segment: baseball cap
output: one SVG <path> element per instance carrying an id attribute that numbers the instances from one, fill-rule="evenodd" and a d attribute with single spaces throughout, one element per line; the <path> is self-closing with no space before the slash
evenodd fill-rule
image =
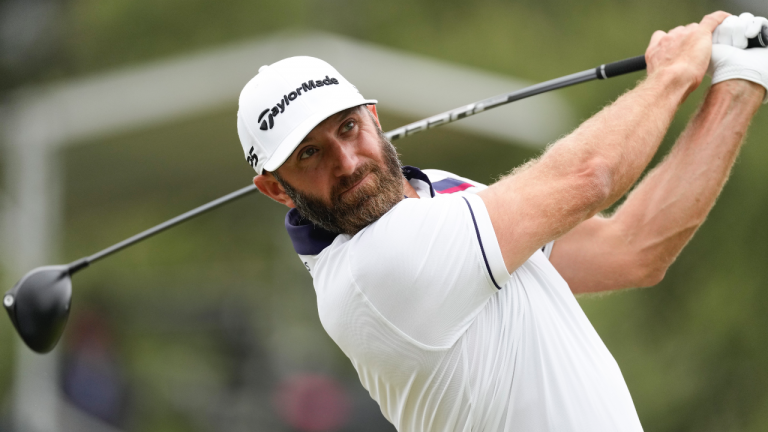
<path id="1" fill-rule="evenodd" d="M 365 99 L 354 86 L 327 62 L 313 57 L 300 56 L 288 58 L 260 68 L 258 74 L 247 83 L 240 94 L 237 121 L 238 133 L 247 162 L 261 175 L 264 170 L 273 171 L 280 167 L 313 128 L 333 114 L 358 105 L 378 103 L 377 101 Z"/>

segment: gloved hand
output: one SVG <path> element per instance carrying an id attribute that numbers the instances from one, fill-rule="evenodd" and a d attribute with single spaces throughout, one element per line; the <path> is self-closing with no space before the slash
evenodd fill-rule
<path id="1" fill-rule="evenodd" d="M 757 36 L 763 26 L 768 26 L 768 19 L 761 17 L 756 17 L 750 13 L 743 13 L 737 17 L 732 15 L 728 17 L 717 27 L 713 33 L 713 44 L 718 44 L 727 45 L 745 50 L 748 44 L 748 40 Z"/>
<path id="2" fill-rule="evenodd" d="M 713 34 L 713 41 L 712 54 L 709 67 L 708 74 L 712 76 L 712 85 L 731 79 L 742 79 L 759 84 L 766 88 L 766 96 L 763 103 L 768 103 L 768 48 L 754 48 L 745 50 L 749 39 L 757 36 L 763 25 L 768 25 L 768 19 L 761 17 L 756 17 L 748 13 L 743 13 L 739 17 L 729 16 L 718 26 Z"/>
<path id="3" fill-rule="evenodd" d="M 768 91 L 768 48 L 753 48 L 745 50 L 726 45 L 713 45 L 711 58 L 708 72 L 712 77 L 712 85 L 716 84 L 723 81 L 734 79 L 741 79 L 753 82 L 761 85 Z M 768 93 L 766 93 L 764 104 L 768 102 Z"/>

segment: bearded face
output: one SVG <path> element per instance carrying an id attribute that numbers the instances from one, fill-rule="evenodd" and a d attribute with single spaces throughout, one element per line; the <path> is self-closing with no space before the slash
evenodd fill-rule
<path id="1" fill-rule="evenodd" d="M 395 148 L 386 138 L 381 131 L 377 129 L 383 164 L 380 165 L 372 161 L 361 166 L 353 174 L 344 177 L 331 189 L 330 202 L 309 193 L 297 190 L 275 172 L 272 173 L 291 199 L 302 216 L 316 225 L 334 233 L 354 235 L 365 227 L 377 220 L 404 198 L 403 176 L 399 159 Z M 353 191 L 343 193 L 370 174 L 370 180 Z"/>

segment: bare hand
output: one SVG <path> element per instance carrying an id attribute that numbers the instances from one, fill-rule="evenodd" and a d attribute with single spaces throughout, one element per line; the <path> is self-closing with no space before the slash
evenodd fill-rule
<path id="1" fill-rule="evenodd" d="M 717 26 L 731 14 L 719 11 L 704 17 L 701 23 L 693 23 L 686 26 L 680 26 L 667 33 L 658 30 L 653 34 L 646 53 L 646 58 L 649 76 L 669 73 L 691 92 L 701 83 L 709 65 L 712 47 L 712 35 Z"/>

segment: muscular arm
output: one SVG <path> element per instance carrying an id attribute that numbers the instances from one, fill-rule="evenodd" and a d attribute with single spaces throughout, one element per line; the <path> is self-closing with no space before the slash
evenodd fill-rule
<path id="1" fill-rule="evenodd" d="M 479 194 L 488 210 L 507 269 L 513 272 L 537 249 L 549 241 L 559 237 L 617 200 L 634 184 L 656 151 L 680 103 L 701 82 L 708 63 L 711 50 L 711 33 L 727 14 L 717 13 L 705 17 L 702 23 L 678 28 L 669 33 L 656 32 L 646 54 L 649 76 L 644 82 L 593 117 L 571 134 L 554 145 L 538 160 L 513 173 Z"/>
<path id="2" fill-rule="evenodd" d="M 701 107 L 664 161 L 648 174 L 632 192 L 624 203 L 610 218 L 597 216 L 581 224 L 556 242 L 550 260 L 568 283 L 574 293 L 593 292 L 624 288 L 654 285 L 659 282 L 668 268 L 705 219 L 727 179 L 750 121 L 761 103 L 765 90 L 759 85 L 747 81 L 734 80 L 723 82 L 712 87 Z"/>

